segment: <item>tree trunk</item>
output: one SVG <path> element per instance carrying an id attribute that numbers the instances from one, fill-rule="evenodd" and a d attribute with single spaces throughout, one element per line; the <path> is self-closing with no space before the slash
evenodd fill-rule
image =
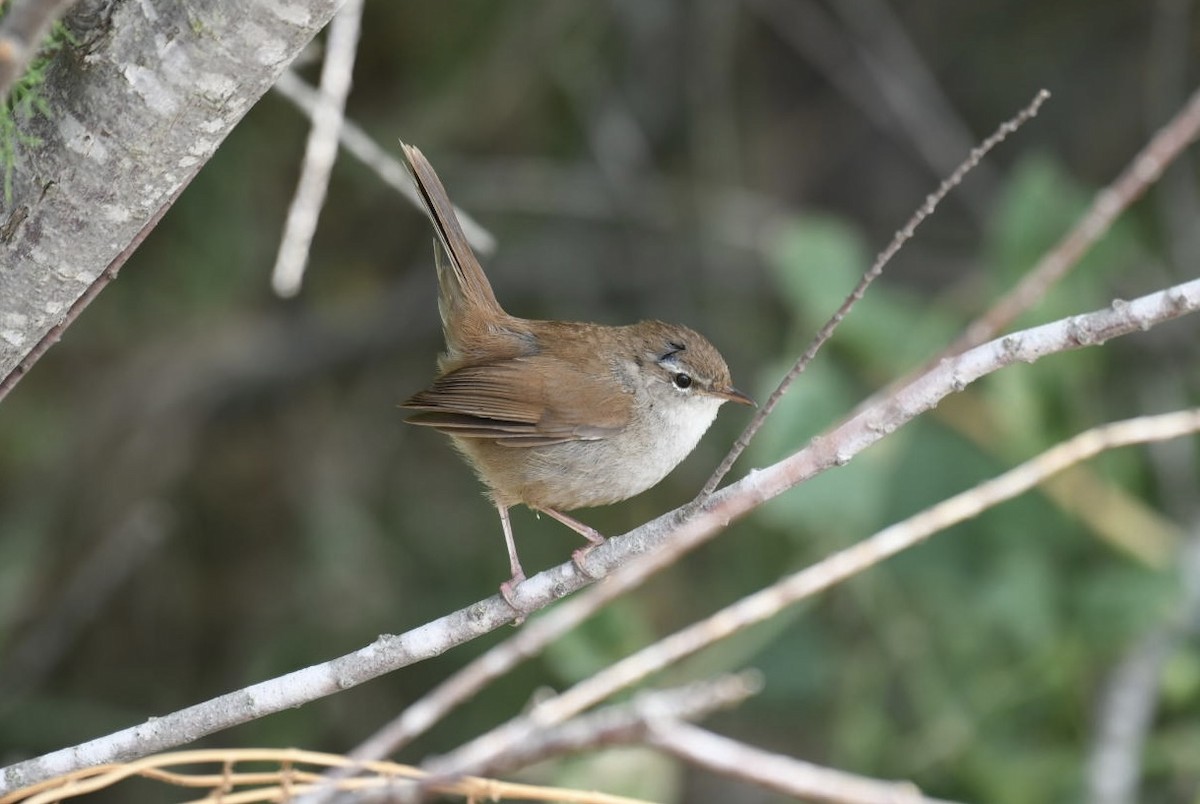
<path id="1" fill-rule="evenodd" d="M 24 144 L 17 144 L 13 197 L 0 208 L 0 399 L 90 300 L 107 283 L 235 125 L 335 12 L 340 0 L 153 0 L 84 0 L 66 20 L 78 43 L 61 51 L 39 91 L 48 109 L 18 122 Z"/>

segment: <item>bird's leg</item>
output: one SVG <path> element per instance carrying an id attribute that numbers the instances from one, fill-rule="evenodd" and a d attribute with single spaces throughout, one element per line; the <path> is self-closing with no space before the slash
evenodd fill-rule
<path id="1" fill-rule="evenodd" d="M 575 519 L 555 510 L 547 508 L 539 508 L 535 511 L 542 512 L 562 523 L 582 536 L 591 543 L 585 547 L 576 549 L 572 554 L 572 562 L 581 573 L 586 577 L 596 580 L 597 576 L 587 570 L 583 565 L 583 561 L 590 552 L 605 542 L 605 537 L 595 529 Z"/>
<path id="2" fill-rule="evenodd" d="M 499 591 L 504 600 L 520 615 L 516 623 L 519 624 L 524 618 L 522 609 L 515 603 L 513 596 L 515 588 L 526 579 L 518 558 L 507 506 L 497 504 L 510 561 L 510 566 L 512 577 L 500 585 Z"/>

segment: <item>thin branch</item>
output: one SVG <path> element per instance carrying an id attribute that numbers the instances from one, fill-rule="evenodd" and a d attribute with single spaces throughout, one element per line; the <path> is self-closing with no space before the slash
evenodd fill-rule
<path id="1" fill-rule="evenodd" d="M 272 285 L 277 294 L 286 297 L 294 296 L 300 289 L 312 241 L 327 191 L 329 179 L 337 154 L 340 129 L 343 125 L 345 105 L 350 89 L 361 24 L 362 0 L 347 0 L 329 24 L 324 62 L 322 67 L 320 91 L 315 107 L 300 179 L 290 207 L 272 277 Z"/>
<path id="2" fill-rule="evenodd" d="M 915 785 L 905 782 L 886 782 L 819 766 L 783 755 L 772 753 L 680 721 L 668 721 L 654 725 L 649 734 L 649 744 L 683 760 L 721 775 L 811 802 L 823 802 L 830 804 L 947 804 L 941 800 L 925 797 Z"/>
<path id="3" fill-rule="evenodd" d="M 1200 11 L 1192 0 L 1156 0 L 1151 4 L 1152 22 L 1146 49 L 1147 57 L 1142 94 L 1144 101 L 1144 116 L 1149 120 L 1156 121 L 1165 118 L 1180 105 L 1190 86 L 1189 74 L 1193 55 L 1192 36 L 1200 19 Z M 1196 183 L 1195 160 L 1185 153 L 1177 159 L 1178 167 L 1159 182 L 1155 200 L 1164 248 L 1177 270 L 1200 263 L 1200 228 L 1194 224 L 1200 217 L 1200 189 Z"/>
<path id="4" fill-rule="evenodd" d="M 895 381 L 859 405 L 853 413 L 858 413 L 951 355 L 959 354 L 995 336 L 1046 295 L 1050 289 L 1075 267 L 1087 252 L 1108 230 L 1116 219 L 1149 188 L 1200 134 L 1200 89 L 1197 89 L 1171 120 L 1163 126 L 1114 181 L 1095 196 L 1090 206 L 1067 234 L 1039 260 L 1017 285 L 968 326 L 955 342 L 923 364 Z"/>
<path id="5" fill-rule="evenodd" d="M 1200 620 L 1200 522 L 1193 524 L 1192 532 L 1177 559 L 1181 592 L 1179 601 L 1168 614 L 1168 619 L 1136 642 L 1111 673 L 1097 707 L 1096 724 L 1085 777 L 1088 792 L 1087 800 L 1096 804 L 1131 804 L 1142 799 L 1138 792 L 1142 776 L 1142 757 L 1156 712 L 1163 681 L 1163 669 L 1169 660 L 1179 649 L 1180 643 L 1191 636 Z"/>
<path id="6" fill-rule="evenodd" d="M 383 148 L 352 119 L 344 119 L 339 132 L 340 143 L 348 152 L 373 171 L 386 184 L 401 193 L 415 208 L 421 208 L 414 188 L 402 163 Z M 312 119 L 316 112 L 319 93 L 299 76 L 295 71 L 289 69 L 282 74 L 274 87 L 276 91 Z M 494 236 L 463 210 L 456 207 L 456 213 L 472 248 L 481 253 L 489 254 L 495 251 L 496 243 Z"/>
<path id="7" fill-rule="evenodd" d="M 1035 115 L 1050 94 L 1045 90 L 1040 90 L 1031 103 L 1014 117 L 1005 122 L 988 138 L 969 153 L 967 157 L 937 188 L 896 234 L 890 244 L 876 257 L 875 261 L 840 307 L 818 332 L 803 353 L 752 419 L 703 488 L 697 499 L 702 500 L 711 495 L 742 453 L 786 392 L 807 366 L 854 306 L 860 300 L 871 283 L 880 276 L 885 266 L 914 234 L 917 227 L 931 214 L 945 197 L 983 158 L 988 152 Z"/>
<path id="8" fill-rule="evenodd" d="M 678 721 L 698 720 L 718 710 L 734 708 L 762 689 L 762 676 L 757 671 L 744 671 L 667 689 L 641 691 L 628 702 L 605 707 L 532 735 L 530 739 L 509 747 L 475 775 L 493 777 L 546 760 L 605 747 L 645 742 L 654 723 L 665 720 Z M 346 765 L 327 772 L 324 785 L 316 787 L 296 804 L 314 804 L 327 800 L 340 784 L 363 768 L 371 768 L 372 762 L 360 766 Z M 421 795 L 451 781 L 428 777 L 418 790 L 404 791 L 410 795 L 404 801 L 421 800 Z"/>
<path id="9" fill-rule="evenodd" d="M 950 527 L 1029 490 L 1056 473 L 1107 450 L 1130 445 L 1177 438 L 1200 431 L 1200 408 L 1127 420 L 1094 428 L 1054 447 L 1015 468 L 925 510 L 737 602 L 700 621 L 613 664 L 562 693 L 535 705 L 526 713 L 481 736 L 451 754 L 428 763 L 429 771 L 447 779 L 470 771 L 541 730 L 563 722 L 617 692 L 729 636 L 778 614 L 785 608 L 810 597 L 860 573 Z M 1200 292 L 1200 279 L 1194 284 Z"/>
<path id="10" fill-rule="evenodd" d="M 37 52 L 55 20 L 61 17 L 75 0 L 13 0 L 0 25 L 0 104 L 7 102 L 10 90 Z"/>
<path id="11" fill-rule="evenodd" d="M 1162 173 L 1200 134 L 1200 88 L 1198 88 L 1172 120 L 1158 132 L 1110 186 L 1100 192 L 1075 226 L 1014 288 L 967 328 L 962 337 L 949 347 L 944 354 L 958 354 L 995 336 L 1046 295 L 1050 287 L 1057 283 L 1109 229 L 1114 221 L 1160 177 Z"/>
<path id="12" fill-rule="evenodd" d="M 612 705 L 570 720 L 560 725 L 540 732 L 527 741 L 512 746 L 489 763 L 487 769 L 475 775 L 494 776 L 552 758 L 616 744 L 626 744 L 645 741 L 655 722 L 663 720 L 682 721 L 699 720 L 718 710 L 734 708 L 762 689 L 762 678 L 757 672 L 727 675 L 670 689 L 642 691 L 627 703 Z"/>
<path id="13" fill-rule="evenodd" d="M 1102 692 L 1095 731 L 1084 773 L 1088 793 L 1085 799 L 1093 804 L 1132 804 L 1140 800 L 1138 789 L 1141 779 L 1141 758 L 1153 721 L 1161 688 L 1163 669 L 1176 647 L 1172 635 L 1160 629 L 1145 635 L 1112 672 Z"/>
<path id="14" fill-rule="evenodd" d="M 1153 475 L 1154 496 L 1166 515 L 1178 522 L 1190 522 L 1178 547 L 1167 557 L 1177 576 L 1175 601 L 1164 610 L 1160 622 L 1136 639 L 1110 672 L 1098 697 L 1084 779 L 1084 799 L 1093 804 L 1133 804 L 1146 798 L 1141 791 L 1142 767 L 1162 694 L 1165 666 L 1184 644 L 1193 639 L 1200 620 L 1200 499 L 1196 498 L 1196 488 L 1200 488 L 1200 439 L 1179 439 L 1147 450 Z M 1189 398 L 1184 372 L 1172 372 L 1157 383 L 1137 383 L 1145 406 L 1169 406 Z M 1162 13 L 1166 4 L 1159 4 Z"/>

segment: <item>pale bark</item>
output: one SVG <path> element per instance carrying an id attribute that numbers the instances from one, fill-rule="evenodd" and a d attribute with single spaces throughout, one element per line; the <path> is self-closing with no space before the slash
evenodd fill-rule
<path id="1" fill-rule="evenodd" d="M 338 0 L 210 0 L 202 3 L 174 1 L 94 0 L 82 3 L 66 20 L 80 41 L 57 58 L 41 91 L 50 113 L 19 121 L 19 127 L 39 144 L 18 146 L 13 199 L 0 207 L 0 399 L 116 271 L 242 117 L 337 10 Z"/>

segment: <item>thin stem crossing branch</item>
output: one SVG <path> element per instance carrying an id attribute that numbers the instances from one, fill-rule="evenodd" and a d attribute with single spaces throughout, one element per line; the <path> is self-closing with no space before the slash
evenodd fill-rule
<path id="1" fill-rule="evenodd" d="M 813 338 L 811 342 L 753 418 L 704 486 L 696 501 L 701 501 L 713 493 L 793 383 L 804 371 L 846 316 L 903 245 L 913 236 L 917 227 L 931 214 L 945 197 L 983 158 L 986 154 L 1036 114 L 1049 95 L 1048 91 L 1040 90 L 1026 108 L 1004 123 L 988 138 L 969 153 L 967 157 L 929 196 L 876 259 L 841 305 Z"/>

